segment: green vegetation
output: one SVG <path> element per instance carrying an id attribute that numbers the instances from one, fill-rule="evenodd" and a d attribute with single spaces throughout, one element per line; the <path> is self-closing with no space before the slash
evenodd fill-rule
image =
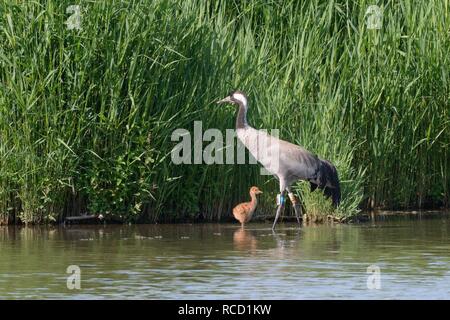
<path id="1" fill-rule="evenodd" d="M 47 222 L 86 212 L 103 214 L 110 218 L 133 222 L 176 220 L 196 217 L 201 211 L 207 220 L 217 220 L 229 215 L 233 205 L 248 197 L 248 187 L 257 185 L 265 191 L 261 206 L 262 211 L 273 213 L 278 184 L 271 178 L 259 175 L 259 166 L 239 165 L 173 165 L 170 158 L 172 132 L 179 127 L 192 130 L 194 120 L 203 121 L 203 128 L 234 128 L 233 108 L 216 106 L 213 102 L 235 88 L 246 91 L 250 98 L 249 123 L 258 128 L 279 128 L 281 138 L 298 143 L 336 164 L 342 180 L 343 203 L 336 215 L 346 218 L 354 215 L 359 207 L 420 207 L 427 204 L 449 205 L 450 7 L 448 0 L 412 0 L 378 1 L 383 10 L 382 28 L 369 30 L 366 25 L 368 1 L 196 1 L 192 0 L 68 1 L 45 0 L 37 1 L 2 0 L 0 4 L 0 216 L 2 221 Z M 323 198 L 299 184 L 307 210 L 329 212 Z M 82 30 L 69 30 L 65 23 L 70 16 L 65 9 L 76 2 L 82 9 Z"/>

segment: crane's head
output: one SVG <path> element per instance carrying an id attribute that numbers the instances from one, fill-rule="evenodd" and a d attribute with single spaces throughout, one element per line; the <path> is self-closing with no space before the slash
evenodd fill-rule
<path id="1" fill-rule="evenodd" d="M 245 108 L 247 105 L 247 97 L 245 93 L 241 91 L 238 90 L 231 93 L 226 97 L 224 99 L 217 101 L 217 104 L 226 103 L 236 104 L 243 105 Z"/>
<path id="2" fill-rule="evenodd" d="M 254 186 L 253 185 L 250 189 L 250 194 L 255 194 L 255 195 L 263 193 L 258 187 Z"/>

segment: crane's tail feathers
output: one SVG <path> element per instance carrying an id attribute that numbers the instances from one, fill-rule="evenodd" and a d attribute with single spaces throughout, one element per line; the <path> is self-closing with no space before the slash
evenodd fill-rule
<path id="1" fill-rule="evenodd" d="M 337 187 L 336 187 L 331 190 L 332 194 L 332 203 L 335 208 L 337 208 L 340 203 L 341 198 L 340 187 L 338 183 Z"/>
<path id="2" fill-rule="evenodd" d="M 326 198 L 332 198 L 332 203 L 335 208 L 340 204 L 341 197 L 339 177 L 336 169 L 333 164 L 326 160 L 320 160 L 321 162 L 317 175 L 313 181 L 310 181 L 311 193 L 318 188 L 322 190 Z"/>

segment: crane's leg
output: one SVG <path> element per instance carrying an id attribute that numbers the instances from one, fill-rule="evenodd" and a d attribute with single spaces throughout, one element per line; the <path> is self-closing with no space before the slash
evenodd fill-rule
<path id="1" fill-rule="evenodd" d="M 274 229 L 277 222 L 281 213 L 284 209 L 285 201 L 285 191 L 282 191 L 277 197 L 277 204 L 278 206 L 274 222 L 272 228 L 273 229 Z"/>
<path id="2" fill-rule="evenodd" d="M 297 196 L 293 193 L 290 187 L 288 189 L 287 187 L 288 193 L 288 195 L 292 204 L 293 205 L 296 216 L 297 221 L 300 226 L 301 222 L 300 224 L 300 218 L 302 215 L 302 208 L 301 203 Z"/>
<path id="3" fill-rule="evenodd" d="M 285 185 L 283 180 L 281 178 L 280 180 L 280 193 L 277 197 L 277 206 L 278 206 L 277 210 L 277 214 L 275 215 L 275 219 L 273 222 L 272 230 L 275 229 L 275 224 L 276 226 L 279 217 L 284 208 L 284 205 L 286 201 L 286 185 Z"/>

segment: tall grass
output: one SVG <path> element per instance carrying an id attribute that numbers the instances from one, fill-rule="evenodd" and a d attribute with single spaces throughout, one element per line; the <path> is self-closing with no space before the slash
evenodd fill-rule
<path id="1" fill-rule="evenodd" d="M 194 121 L 203 121 L 203 128 L 234 128 L 233 109 L 216 106 L 213 102 L 235 88 L 246 91 L 250 98 L 249 122 L 257 128 L 279 128 L 282 138 L 298 143 L 337 164 L 343 187 L 343 203 L 336 215 L 349 218 L 361 207 L 419 207 L 429 204 L 448 205 L 449 193 L 450 28 L 449 1 L 435 0 L 378 1 L 384 12 L 382 29 L 368 30 L 365 23 L 369 1 L 195 1 L 191 0 L 69 1 L 1 1 L 0 5 L 0 214 L 3 221 L 42 222 L 59 220 L 66 215 L 77 215 L 85 212 L 100 213 L 122 221 L 157 221 L 193 218 L 201 214 L 208 220 L 217 220 L 229 216 L 232 205 L 247 197 L 249 187 L 256 184 L 265 190 L 261 210 L 273 213 L 277 183 L 272 178 L 260 176 L 258 167 L 247 165 L 174 165 L 170 160 L 171 134 L 177 127 L 192 130 Z M 299 184 L 306 208 L 318 212 L 328 210 L 321 197 Z M 65 23 L 69 17 L 66 8 L 74 3 L 82 7 L 82 30 L 68 30 Z"/>

